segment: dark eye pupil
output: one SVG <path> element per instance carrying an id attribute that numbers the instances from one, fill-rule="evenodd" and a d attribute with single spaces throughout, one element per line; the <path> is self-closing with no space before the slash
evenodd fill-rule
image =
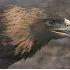
<path id="1" fill-rule="evenodd" d="M 49 21 L 49 24 L 53 24 L 55 22 L 53 21 Z"/>

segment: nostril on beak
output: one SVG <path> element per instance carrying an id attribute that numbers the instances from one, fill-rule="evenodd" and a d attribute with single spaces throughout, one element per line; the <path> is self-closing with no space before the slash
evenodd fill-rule
<path id="1" fill-rule="evenodd" d="M 66 19 L 67 18 L 64 18 L 64 22 L 66 26 L 70 26 L 70 20 Z"/>

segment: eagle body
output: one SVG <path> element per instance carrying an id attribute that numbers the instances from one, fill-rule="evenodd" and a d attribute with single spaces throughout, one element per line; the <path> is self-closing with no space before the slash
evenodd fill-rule
<path id="1" fill-rule="evenodd" d="M 45 21 L 46 17 L 45 13 L 44 15 L 43 13 L 43 9 L 37 8 L 28 8 L 30 9 L 26 8 L 23 8 L 15 6 L 12 6 L 12 7 L 6 10 L 4 10 L 3 16 L 2 14 L 3 19 L 1 19 L 1 23 L 0 28 L 1 26 L 0 35 L 0 44 L 2 48 L 3 49 L 1 50 L 6 49 L 6 53 L 8 54 L 4 54 L 5 50 L 3 51 L 2 56 L 2 57 L 11 56 L 12 54 L 16 56 L 16 55 L 20 54 L 21 57 L 22 55 L 25 59 L 32 56 L 37 51 L 41 48 L 42 44 L 43 46 L 45 42 L 49 42 L 50 38 L 46 36 L 43 35 L 46 35 L 47 32 L 44 30 L 47 30 L 45 25 L 43 25 Z M 8 53 L 9 51 L 11 54 L 10 56 Z M 49 38 L 47 39 L 45 41 L 45 38 Z M 12 49 L 13 47 L 14 49 L 14 50 Z"/>

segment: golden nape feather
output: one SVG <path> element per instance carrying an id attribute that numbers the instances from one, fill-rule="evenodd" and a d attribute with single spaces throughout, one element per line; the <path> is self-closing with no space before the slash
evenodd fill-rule
<path id="1" fill-rule="evenodd" d="M 34 41 L 31 35 L 30 30 L 30 26 L 35 23 L 35 22 L 40 20 L 41 19 L 47 18 L 46 17 L 44 13 L 43 15 L 43 11 L 45 10 L 38 8 L 23 8 L 15 6 L 11 6 L 9 9 L 5 10 L 4 11 L 3 17 L 4 17 L 2 20 L 2 24 L 6 26 L 4 31 L 2 31 L 2 34 L 4 35 L 2 35 L 4 39 L 4 41 L 2 41 L 2 45 L 7 47 L 7 45 L 16 46 L 17 46 L 15 50 L 15 54 L 13 55 L 16 55 L 20 53 L 22 54 L 27 53 L 30 51 L 31 51 L 32 48 L 34 44 Z M 5 39 L 11 39 L 7 41 Z M 4 45 L 5 42 L 6 45 Z"/>

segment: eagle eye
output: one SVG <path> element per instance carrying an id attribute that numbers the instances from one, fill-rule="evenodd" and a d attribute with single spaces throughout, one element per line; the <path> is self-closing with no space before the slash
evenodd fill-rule
<path id="1" fill-rule="evenodd" d="M 47 20 L 46 23 L 48 25 L 54 25 L 56 21 L 54 20 Z"/>
<path id="2" fill-rule="evenodd" d="M 55 22 L 56 21 L 51 20 L 50 19 L 49 24 L 53 25 Z"/>

